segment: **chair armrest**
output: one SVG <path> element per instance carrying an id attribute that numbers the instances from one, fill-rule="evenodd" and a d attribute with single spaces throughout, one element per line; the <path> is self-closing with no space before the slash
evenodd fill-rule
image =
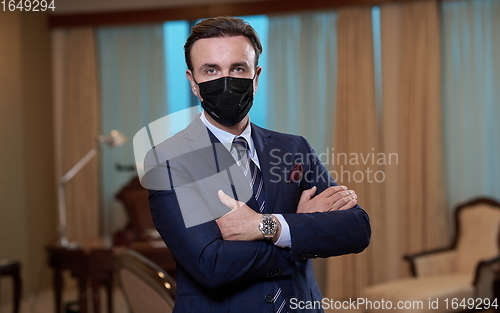
<path id="1" fill-rule="evenodd" d="M 442 249 L 437 249 L 415 254 L 410 254 L 403 257 L 410 263 L 411 274 L 415 277 L 424 277 L 450 273 L 456 269 L 456 251 L 452 248 L 440 248 Z"/>
<path id="2" fill-rule="evenodd" d="M 500 274 L 500 255 L 493 258 L 479 262 L 476 268 L 476 273 L 474 281 L 475 291 L 475 297 L 483 299 L 493 299 L 494 296 L 493 291 L 493 284 L 495 280 L 499 278 Z"/>

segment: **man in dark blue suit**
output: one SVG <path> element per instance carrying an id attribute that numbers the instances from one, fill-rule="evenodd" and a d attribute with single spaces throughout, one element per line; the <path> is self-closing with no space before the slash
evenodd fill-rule
<path id="1" fill-rule="evenodd" d="M 204 111 L 185 129 L 153 148 L 146 157 L 142 184 L 150 190 L 150 205 L 155 225 L 177 262 L 177 294 L 174 312 L 290 312 L 294 311 L 322 312 L 321 303 L 322 296 L 315 280 L 310 258 L 325 257 L 362 252 L 369 243 L 371 233 L 368 216 L 357 204 L 357 196 L 353 191 L 336 184 L 304 138 L 263 129 L 251 123 L 248 116 L 261 70 L 257 63 L 262 49 L 259 39 L 252 27 L 240 19 L 228 17 L 206 19 L 194 26 L 185 46 L 187 73 L 193 93 L 200 99 Z"/>

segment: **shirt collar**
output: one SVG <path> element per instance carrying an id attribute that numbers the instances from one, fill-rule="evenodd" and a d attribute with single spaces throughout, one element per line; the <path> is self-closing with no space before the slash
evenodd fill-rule
<path id="1" fill-rule="evenodd" d="M 247 125 L 241 134 L 237 136 L 226 131 L 222 130 L 218 128 L 214 125 L 209 122 L 205 115 L 205 111 L 203 111 L 200 116 L 201 120 L 204 124 L 213 134 L 226 148 L 229 152 L 231 149 L 232 143 L 235 137 L 242 137 L 246 140 L 249 145 L 250 155 L 253 156 L 255 152 L 254 144 L 251 135 L 251 127 L 250 118 Z"/>

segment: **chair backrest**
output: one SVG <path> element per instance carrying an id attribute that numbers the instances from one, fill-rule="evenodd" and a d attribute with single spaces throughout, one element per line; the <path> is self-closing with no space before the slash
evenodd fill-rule
<path id="1" fill-rule="evenodd" d="M 125 227 L 139 233 L 149 229 L 155 229 L 150 212 L 148 196 L 148 190 L 141 186 L 139 178 L 136 176 L 131 179 L 128 184 L 123 187 L 116 195 L 116 199 L 120 200 L 124 206 L 128 216 L 128 225 Z"/>
<path id="2" fill-rule="evenodd" d="M 130 308 L 133 313 L 167 313 L 172 312 L 174 304 L 176 284 L 173 278 L 157 265 L 135 251 L 128 249 L 120 249 L 115 252 L 114 257 L 116 271 L 126 300 Z"/>
<path id="3" fill-rule="evenodd" d="M 500 217 L 500 204 L 491 199 L 481 198 L 466 203 L 457 208 L 456 213 L 456 237 L 455 242 L 458 255 L 457 258 L 457 271 L 463 273 L 474 275 L 476 267 L 481 260 L 486 260 L 499 255 Z"/>

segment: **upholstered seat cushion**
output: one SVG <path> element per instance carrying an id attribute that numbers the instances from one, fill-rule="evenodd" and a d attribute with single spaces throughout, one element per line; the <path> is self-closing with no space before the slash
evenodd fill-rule
<path id="1" fill-rule="evenodd" d="M 374 312 L 381 313 L 381 308 L 376 307 L 383 299 L 386 304 L 390 301 L 392 305 L 390 312 L 406 312 L 433 313 L 437 312 L 436 308 L 430 307 L 430 302 L 438 299 L 439 312 L 447 312 L 460 311 L 461 308 L 454 310 L 451 308 L 453 299 L 457 298 L 458 300 L 472 298 L 474 292 L 471 275 L 467 274 L 458 273 L 456 274 L 450 274 L 419 278 L 410 278 L 379 284 L 365 289 L 364 295 L 367 303 L 362 311 L 369 313 Z M 399 309 L 397 308 L 400 301 L 403 306 L 406 305 L 406 308 Z M 443 310 L 446 306 L 445 299 L 448 299 L 448 306 L 449 310 Z M 369 300 L 373 303 L 371 308 Z"/>

